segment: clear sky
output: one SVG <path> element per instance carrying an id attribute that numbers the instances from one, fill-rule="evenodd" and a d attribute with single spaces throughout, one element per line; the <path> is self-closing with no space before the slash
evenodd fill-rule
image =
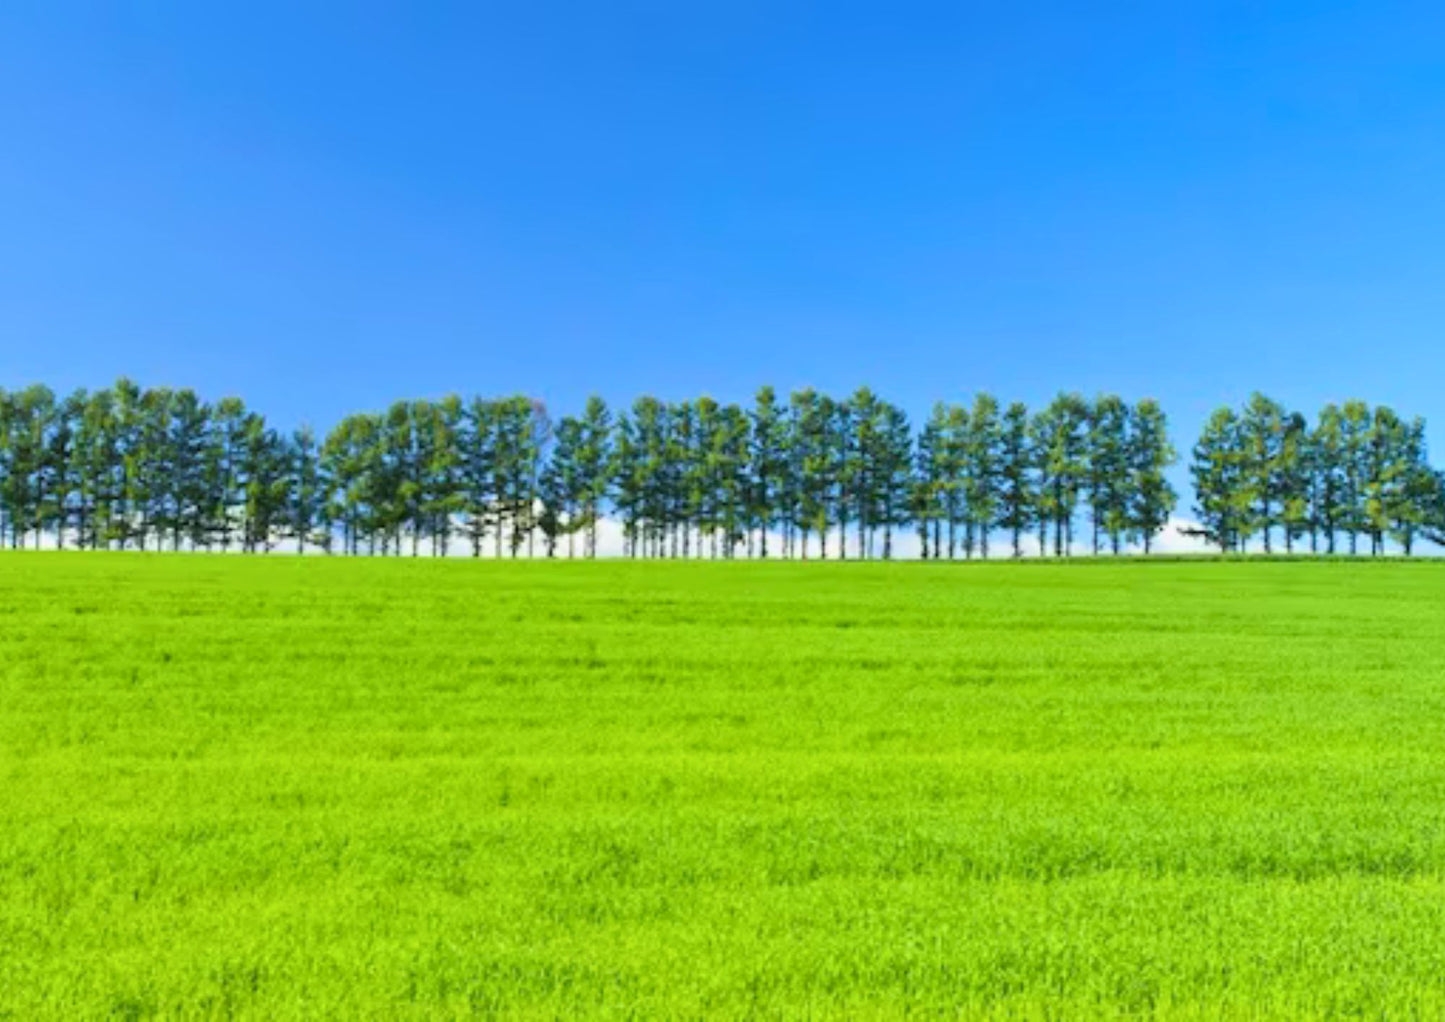
<path id="1" fill-rule="evenodd" d="M 192 385 L 209 398 L 237 392 L 280 424 L 318 424 L 401 397 L 529 391 L 565 412 L 596 391 L 617 402 L 642 394 L 745 400 L 760 382 L 846 392 L 863 382 L 920 415 L 935 398 L 962 399 L 978 388 L 1036 404 L 1061 389 L 1160 397 L 1186 450 L 1206 410 L 1260 389 L 1312 413 L 1323 400 L 1359 396 L 1432 418 L 1437 459 L 1445 450 L 1440 344 L 1445 337 L 1445 13 L 1438 5 L 1383 3 L 774 3 L 55 3 L 23 0 L 0 10 L 0 384 L 103 385 L 123 372 L 146 384 Z"/>

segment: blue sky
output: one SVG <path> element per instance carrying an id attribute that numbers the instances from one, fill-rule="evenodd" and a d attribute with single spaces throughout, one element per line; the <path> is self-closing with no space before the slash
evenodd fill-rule
<path id="1" fill-rule="evenodd" d="M 405 396 L 530 391 L 565 412 L 593 391 L 620 402 L 644 393 L 745 400 L 760 382 L 845 392 L 864 382 L 916 413 L 981 388 L 1036 404 L 1062 388 L 1161 398 L 1185 450 L 1206 410 L 1259 389 L 1312 412 L 1323 400 L 1359 396 L 1433 418 L 1437 454 L 1445 451 L 1439 351 L 1445 332 L 1445 66 L 1442 9 L 1421 4 L 754 4 L 5 4 L 0 14 L 0 384 L 102 385 L 118 375 L 243 397 L 282 424 L 319 424 Z"/>

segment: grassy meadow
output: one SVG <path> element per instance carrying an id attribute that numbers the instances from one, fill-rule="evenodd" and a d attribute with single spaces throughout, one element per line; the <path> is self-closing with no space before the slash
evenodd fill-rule
<path id="1" fill-rule="evenodd" d="M 0 555 L 0 1018 L 895 1017 L 1442 1017 L 1445 1013 L 1445 564 L 1304 562 L 979 564 L 517 563 L 14 553 Z"/>

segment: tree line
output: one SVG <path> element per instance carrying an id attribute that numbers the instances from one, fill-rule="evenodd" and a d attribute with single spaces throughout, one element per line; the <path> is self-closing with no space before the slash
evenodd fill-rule
<path id="1" fill-rule="evenodd" d="M 1382 554 L 1391 539 L 1409 556 L 1420 539 L 1445 544 L 1445 480 L 1427 461 L 1424 421 L 1418 417 L 1406 420 L 1387 407 L 1355 400 L 1323 406 L 1314 422 L 1257 392 L 1240 411 L 1221 407 L 1209 417 L 1193 450 L 1191 471 L 1198 500 L 1194 510 L 1199 526 L 1190 530 L 1227 552 L 1240 551 L 1257 535 L 1266 554 L 1274 551 L 1279 540 L 1288 554 L 1307 540 L 1310 552 L 1336 554 L 1344 543 L 1352 555 L 1368 540 L 1370 554 Z"/>
<path id="2" fill-rule="evenodd" d="M 208 404 L 188 389 L 143 388 L 124 378 L 110 388 L 58 397 L 43 385 L 0 394 L 0 536 L 14 546 L 266 552 L 287 541 L 303 552 L 398 555 L 466 550 L 475 556 L 596 556 L 602 518 L 619 523 L 627 555 L 637 557 L 891 558 L 903 531 L 914 532 L 924 559 L 988 557 L 993 543 L 1020 557 L 1028 540 L 1043 553 L 1150 551 L 1178 500 L 1165 474 L 1177 458 L 1158 402 L 1062 394 L 1040 410 L 978 394 L 969 404 L 939 403 L 916 429 L 901 409 L 863 388 L 840 400 L 807 388 L 783 397 L 763 386 L 748 406 L 703 399 L 671 403 L 644 396 L 620 411 L 593 396 L 579 413 L 554 419 L 540 402 L 524 397 L 398 401 L 382 412 L 349 415 L 322 437 L 306 427 L 283 433 L 235 397 Z M 1423 425 L 1353 402 L 1324 412 L 1314 428 L 1259 396 L 1242 413 L 1216 412 L 1192 454 L 1201 535 L 1232 551 L 1262 532 L 1267 550 L 1277 530 L 1290 550 L 1307 534 L 1313 548 L 1334 551 L 1336 536 L 1369 536 L 1375 553 L 1392 537 L 1410 551 L 1418 538 L 1441 536 L 1441 477 L 1424 462 Z"/>

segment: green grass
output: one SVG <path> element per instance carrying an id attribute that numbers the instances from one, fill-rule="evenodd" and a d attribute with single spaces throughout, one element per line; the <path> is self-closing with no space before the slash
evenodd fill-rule
<path id="1" fill-rule="evenodd" d="M 0 1017 L 426 1018 L 498 1014 L 550 1017 L 894 1017 L 904 1014 L 1018 1017 L 1442 1017 L 1445 1007 L 1445 565 L 1395 563 L 1145 563 L 1066 565 L 515 564 L 178 556 L 0 555 Z"/>

